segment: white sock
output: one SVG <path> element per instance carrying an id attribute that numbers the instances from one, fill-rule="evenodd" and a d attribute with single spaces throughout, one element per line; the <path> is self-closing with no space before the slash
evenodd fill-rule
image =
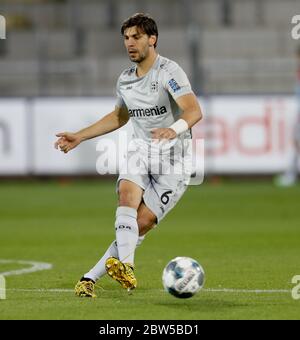
<path id="1" fill-rule="evenodd" d="M 117 241 L 113 241 L 103 256 L 99 261 L 88 273 L 84 274 L 84 277 L 92 279 L 95 282 L 100 278 L 106 274 L 105 264 L 106 260 L 110 257 L 114 257 L 118 258 L 118 250 L 116 242 Z"/>
<path id="2" fill-rule="evenodd" d="M 110 257 L 114 257 L 119 258 L 118 253 L 117 243 L 115 239 L 107 250 L 103 256 L 98 262 L 88 273 L 84 274 L 84 277 L 87 278 L 91 279 L 95 282 L 100 279 L 100 278 L 106 274 L 105 264 L 107 259 Z M 136 247 L 139 247 L 145 238 L 145 235 L 139 237 L 137 242 Z"/>
<path id="3" fill-rule="evenodd" d="M 116 214 L 116 220 L 115 224 L 116 236 L 118 250 L 119 260 L 125 263 L 129 263 L 134 266 L 134 254 L 137 244 L 139 236 L 139 230 L 137 222 L 137 210 L 133 208 L 122 206 L 124 207 L 118 207 Z"/>

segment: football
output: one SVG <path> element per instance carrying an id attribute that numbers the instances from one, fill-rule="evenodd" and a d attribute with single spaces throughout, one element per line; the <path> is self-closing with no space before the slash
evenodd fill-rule
<path id="1" fill-rule="evenodd" d="M 204 284 L 205 273 L 201 265 L 195 260 L 191 258 L 187 257 L 176 257 L 168 263 L 164 269 L 162 279 L 165 290 L 174 296 L 178 298 L 189 298 L 196 294 L 200 290 L 201 290 Z"/>

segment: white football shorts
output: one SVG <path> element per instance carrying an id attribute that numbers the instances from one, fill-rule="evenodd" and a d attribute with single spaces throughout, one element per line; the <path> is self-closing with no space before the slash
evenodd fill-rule
<path id="1" fill-rule="evenodd" d="M 120 170 L 120 172 L 117 183 L 117 192 L 121 180 L 127 180 L 136 184 L 144 190 L 143 199 L 145 205 L 157 216 L 157 223 L 159 223 L 166 215 L 178 202 L 186 190 L 188 186 L 190 178 L 190 174 L 185 172 L 184 163 L 184 158 L 180 155 L 162 155 L 149 157 L 148 154 L 140 150 L 132 150 L 127 153 L 126 159 Z"/>

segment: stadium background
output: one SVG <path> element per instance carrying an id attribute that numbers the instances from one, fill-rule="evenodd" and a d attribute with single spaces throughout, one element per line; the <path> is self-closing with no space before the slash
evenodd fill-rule
<path id="1" fill-rule="evenodd" d="M 278 189 L 273 183 L 273 178 L 287 167 L 293 152 L 292 132 L 297 112 L 295 90 L 297 75 L 297 61 L 294 53 L 300 43 L 291 36 L 293 15 L 300 14 L 299 0 L 175 0 L 171 1 L 95 0 L 0 0 L 0 14 L 6 18 L 6 39 L 0 39 L 0 274 L 23 267 L 18 261 L 39 261 L 53 264 L 51 270 L 21 275 L 7 275 L 7 299 L 0 301 L 0 318 L 99 318 L 172 318 L 176 319 L 227 318 L 299 318 L 299 302 L 291 298 L 292 277 L 299 274 L 299 186 Z M 205 120 L 194 127 L 194 137 L 205 139 L 205 180 L 203 185 L 191 188 L 175 210 L 148 238 L 137 254 L 138 276 L 141 288 L 131 297 L 126 296 L 109 280 L 104 279 L 99 305 L 73 300 L 72 287 L 81 274 L 96 262 L 113 237 L 113 221 L 116 203 L 113 177 L 97 175 L 96 164 L 99 153 L 96 148 L 97 140 L 89 141 L 66 156 L 54 150 L 55 133 L 66 130 L 73 131 L 90 124 L 114 108 L 115 83 L 120 73 L 129 64 L 120 33 L 120 26 L 124 19 L 136 12 L 148 12 L 157 22 L 159 30 L 158 50 L 160 54 L 178 62 L 188 74 L 204 112 Z M 165 264 L 178 254 L 195 257 L 207 271 L 206 290 L 188 302 L 176 301 L 161 291 L 160 275 Z M 117 140 L 119 134 L 115 133 L 109 137 Z M 151 264 L 150 273 L 144 268 Z"/>

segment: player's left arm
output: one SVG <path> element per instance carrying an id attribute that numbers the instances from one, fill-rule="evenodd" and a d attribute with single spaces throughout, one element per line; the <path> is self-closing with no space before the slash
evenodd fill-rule
<path id="1" fill-rule="evenodd" d="M 177 137 L 177 136 L 191 128 L 198 122 L 202 119 L 202 112 L 199 104 L 197 98 L 194 93 L 188 93 L 177 98 L 176 102 L 180 109 L 181 109 L 182 113 L 178 120 L 168 128 L 160 128 L 152 130 L 152 138 L 161 140 L 162 139 L 173 139 Z"/>

